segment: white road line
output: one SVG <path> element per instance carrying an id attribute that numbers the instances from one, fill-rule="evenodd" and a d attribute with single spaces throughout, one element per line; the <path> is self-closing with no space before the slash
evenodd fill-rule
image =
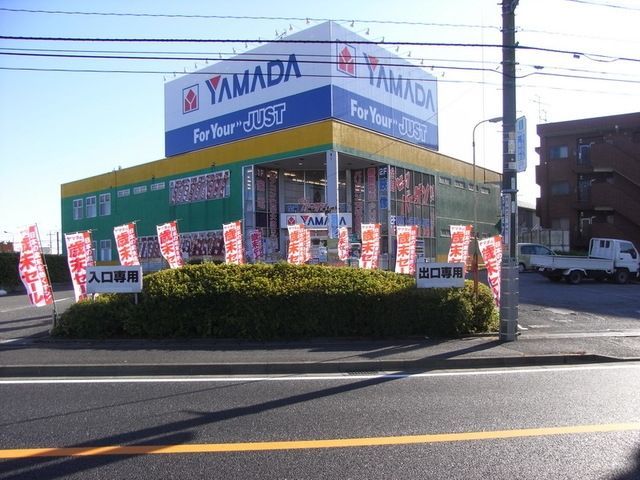
<path id="1" fill-rule="evenodd" d="M 32 305 L 27 305 L 23 306 L 11 308 L 0 310 L 0 314 L 3 313 L 7 313 L 26 309 L 37 308 Z M 55 303 L 59 303 L 65 301 L 74 299 L 74 297 L 63 297 L 65 298 L 55 300 Z"/>
<path id="2" fill-rule="evenodd" d="M 409 379 L 439 377 L 453 377 L 524 374 L 608 370 L 640 370 L 640 363 L 625 363 L 623 364 L 606 364 L 582 366 L 535 367 L 506 369 L 461 371 L 446 371 L 423 373 L 390 373 L 349 375 L 345 374 L 322 375 L 252 376 L 230 376 L 144 377 L 57 378 L 17 379 L 6 379 L 0 380 L 0 385 L 29 384 L 88 384 L 131 383 L 237 383 L 248 382 L 280 382 L 303 381 L 343 381 L 354 382 L 371 379 Z"/>

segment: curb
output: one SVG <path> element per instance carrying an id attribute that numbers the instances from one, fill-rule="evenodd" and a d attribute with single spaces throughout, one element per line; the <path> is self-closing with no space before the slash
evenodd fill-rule
<path id="1" fill-rule="evenodd" d="M 177 376 L 246 375 L 328 374 L 351 373 L 403 372 L 414 373 L 432 370 L 517 367 L 567 365 L 637 361 L 639 358 L 620 358 L 589 354 L 587 355 L 557 355 L 456 359 L 431 358 L 416 360 L 398 360 L 353 362 L 245 363 L 189 364 L 108 364 L 82 365 L 14 365 L 0 366 L 0 378 L 94 377 Z"/>

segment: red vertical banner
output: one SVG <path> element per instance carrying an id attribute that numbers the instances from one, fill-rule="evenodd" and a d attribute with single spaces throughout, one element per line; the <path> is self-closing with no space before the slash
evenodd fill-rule
<path id="1" fill-rule="evenodd" d="M 255 229 L 250 232 L 251 251 L 253 260 L 258 261 L 264 260 L 263 236 L 261 229 Z"/>
<path id="2" fill-rule="evenodd" d="M 172 221 L 161 225 L 157 225 L 158 240 L 161 253 L 172 269 L 182 267 L 184 263 L 181 253 L 180 241 L 176 221 Z"/>
<path id="3" fill-rule="evenodd" d="M 350 246 L 348 232 L 348 227 L 340 227 L 338 235 L 338 256 L 341 261 L 345 261 L 348 259 L 349 255 Z"/>
<path id="4" fill-rule="evenodd" d="M 305 263 L 307 256 L 305 253 L 306 239 L 306 228 L 302 225 L 288 225 L 289 239 L 289 243 L 287 261 L 291 264 L 299 265 Z"/>
<path id="5" fill-rule="evenodd" d="M 416 252 L 417 232 L 418 228 L 415 224 L 408 226 L 397 226 L 397 246 L 395 272 L 414 275 L 416 266 Z"/>
<path id="6" fill-rule="evenodd" d="M 450 225 L 451 244 L 448 255 L 447 263 L 463 263 L 466 269 L 469 249 L 471 238 L 471 234 L 473 227 L 472 225 Z"/>
<path id="7" fill-rule="evenodd" d="M 53 304 L 53 294 L 42 256 L 42 251 L 40 243 L 37 225 L 34 224 L 27 227 L 20 232 L 21 243 L 21 248 L 18 268 L 20 277 L 26 289 L 31 304 L 38 307 Z"/>
<path id="8" fill-rule="evenodd" d="M 94 266 L 93 254 L 92 249 L 91 235 L 89 231 L 86 231 L 69 234 L 65 234 L 65 239 L 67 250 L 68 263 L 74 288 L 76 302 L 88 298 L 86 289 L 87 275 L 87 267 Z"/>
<path id="9" fill-rule="evenodd" d="M 361 227 L 362 248 L 359 262 L 360 268 L 367 269 L 377 269 L 379 264 L 380 244 L 380 236 L 381 224 L 362 224 Z"/>
<path id="10" fill-rule="evenodd" d="M 134 222 L 114 227 L 114 235 L 121 266 L 136 266 L 140 265 L 138 252 L 137 237 Z"/>
<path id="11" fill-rule="evenodd" d="M 478 241 L 478 245 L 487 270 L 487 279 L 497 306 L 500 307 L 500 291 L 501 273 L 502 251 L 502 238 L 499 234 L 495 236 L 484 239 Z"/>
<path id="12" fill-rule="evenodd" d="M 236 221 L 228 224 L 223 224 L 223 235 L 225 247 L 225 263 L 230 264 L 244 264 L 244 254 L 241 221 Z"/>

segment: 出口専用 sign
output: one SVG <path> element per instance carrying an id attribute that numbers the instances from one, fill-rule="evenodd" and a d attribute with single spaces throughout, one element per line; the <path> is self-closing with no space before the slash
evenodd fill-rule
<path id="1" fill-rule="evenodd" d="M 464 287 L 465 274 L 464 271 L 464 263 L 443 263 L 427 262 L 424 258 L 419 258 L 416 267 L 416 283 L 418 288 L 460 288 Z"/>

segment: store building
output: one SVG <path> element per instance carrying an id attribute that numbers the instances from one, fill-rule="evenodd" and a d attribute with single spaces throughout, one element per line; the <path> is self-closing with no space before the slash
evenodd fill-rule
<path id="1" fill-rule="evenodd" d="M 500 174 L 473 165 L 438 153 L 437 90 L 435 77 L 333 22 L 326 22 L 279 41 L 273 42 L 167 83 L 165 89 L 166 158 L 61 185 L 63 232 L 92 229 L 98 262 L 117 261 L 112 227 L 136 220 L 142 256 L 150 269 L 159 258 L 155 226 L 177 218 L 185 256 L 192 258 L 221 258 L 223 254 L 222 224 L 241 219 L 245 232 L 261 230 L 266 262 L 286 259 L 287 225 L 301 223 L 311 229 L 318 262 L 335 226 L 349 226 L 353 244 L 357 246 L 362 222 L 382 224 L 382 268 L 394 268 L 395 225 L 419 225 L 419 254 L 442 261 L 449 248 L 449 224 L 474 223 L 474 211 L 481 236 L 493 235 L 499 216 Z"/>
<path id="2" fill-rule="evenodd" d="M 536 211 L 543 228 L 569 231 L 571 249 L 586 249 L 592 237 L 620 238 L 632 241 L 636 246 L 640 245 L 640 127 L 640 112 L 602 117 L 538 125 L 540 163 L 536 168 L 536 182 L 540 187 L 540 196 L 537 200 Z"/>

